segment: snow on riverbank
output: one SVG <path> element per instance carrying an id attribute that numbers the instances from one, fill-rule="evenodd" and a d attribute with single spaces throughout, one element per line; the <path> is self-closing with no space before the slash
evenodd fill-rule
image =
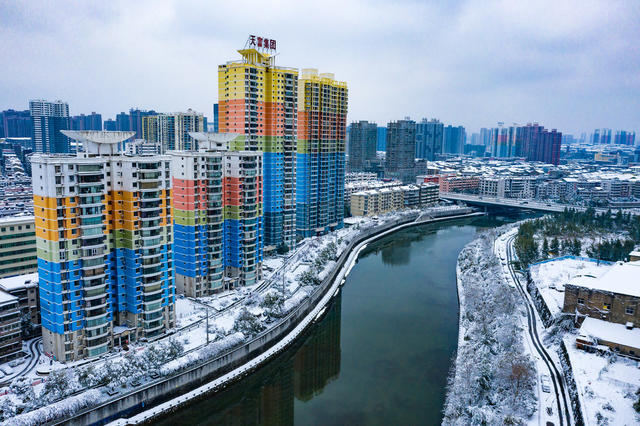
<path id="1" fill-rule="evenodd" d="M 461 252 L 458 259 L 458 283 L 460 303 L 460 334 L 454 374 L 449 377 L 448 389 L 445 403 L 443 425 L 492 424 L 527 422 L 536 411 L 535 372 L 531 358 L 525 351 L 519 321 L 523 313 L 514 289 L 508 286 L 503 277 L 499 261 L 493 250 L 493 233 L 486 233 L 467 245 Z"/>
<path id="2" fill-rule="evenodd" d="M 264 280 L 253 286 L 228 290 L 217 295 L 196 299 L 178 297 L 176 304 L 177 328 L 171 336 L 152 343 L 132 343 L 127 352 L 113 352 L 101 359 L 93 360 L 82 366 L 56 365 L 62 371 L 49 376 L 45 385 L 33 388 L 29 382 L 22 386 L 12 386 L 10 395 L 0 396 L 0 407 L 10 407 L 17 416 L 11 419 L 16 424 L 29 424 L 33 419 L 33 414 L 46 407 L 50 416 L 68 415 L 82 407 L 89 407 L 109 400 L 117 393 L 127 393 L 139 386 L 188 367 L 238 346 L 271 326 L 306 299 L 335 266 L 338 258 L 361 232 L 407 215 L 414 219 L 422 211 L 406 211 L 380 216 L 377 220 L 363 218 L 351 227 L 339 230 L 325 236 L 306 239 L 289 257 L 280 256 L 276 260 L 268 259 Z M 430 211 L 451 210 L 451 207 L 436 207 Z M 2 417 L 11 412 L 0 408 Z M 47 416 L 45 421 L 56 420 Z"/>

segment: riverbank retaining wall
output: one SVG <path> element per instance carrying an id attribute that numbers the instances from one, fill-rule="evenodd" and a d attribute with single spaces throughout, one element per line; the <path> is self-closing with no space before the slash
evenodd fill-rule
<path id="1" fill-rule="evenodd" d="M 183 394 L 205 384 L 226 373 L 248 362 L 274 345 L 296 327 L 313 309 L 331 287 L 351 252 L 360 244 L 365 241 L 371 242 L 382 237 L 382 234 L 399 227 L 416 226 L 440 220 L 462 218 L 481 214 L 470 208 L 462 208 L 454 210 L 430 212 L 426 214 L 414 213 L 385 223 L 363 232 L 352 241 L 339 257 L 333 270 L 310 296 L 277 323 L 241 346 L 229 350 L 213 358 L 176 372 L 169 376 L 157 379 L 125 394 L 116 396 L 108 401 L 97 406 L 86 409 L 54 424 L 84 425 L 89 424 L 103 424 L 116 419 L 134 414 Z"/>

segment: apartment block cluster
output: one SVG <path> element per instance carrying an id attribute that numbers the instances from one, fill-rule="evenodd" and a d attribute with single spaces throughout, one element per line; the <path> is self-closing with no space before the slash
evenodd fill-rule
<path id="1" fill-rule="evenodd" d="M 464 147 L 466 136 L 464 127 L 450 125 L 446 126 L 437 119 L 423 119 L 417 123 L 408 117 L 404 119 L 390 122 L 386 127 L 378 127 L 376 123 L 365 121 L 354 122 L 349 125 L 348 152 L 349 172 L 375 172 L 379 177 L 383 177 L 401 180 L 406 183 L 412 183 L 419 172 L 419 166 L 416 161 L 434 160 L 442 156 L 460 155 L 464 153 Z M 384 157 L 380 157 L 376 151 L 385 151 Z"/>
<path id="2" fill-rule="evenodd" d="M 402 120 L 390 122 L 384 130 L 384 155 L 382 160 L 376 150 L 379 145 L 380 129 L 376 124 L 366 121 L 352 122 L 349 127 L 348 162 L 350 172 L 373 172 L 382 177 L 400 180 L 406 183 L 412 183 L 418 175 L 425 174 L 429 162 L 470 155 L 491 158 L 509 158 L 529 162 L 540 162 L 555 165 L 559 164 L 562 139 L 562 134 L 556 130 L 548 130 L 536 123 L 521 126 L 515 125 L 506 128 L 501 122 L 496 129 L 482 129 L 481 134 L 474 134 L 469 145 L 464 127 L 460 126 L 445 125 L 436 119 L 424 119 L 419 122 L 406 118 Z"/>
<path id="3" fill-rule="evenodd" d="M 345 205 L 352 216 L 372 216 L 405 209 L 419 208 L 434 205 L 439 201 L 439 188 L 437 182 L 417 182 L 413 184 L 405 184 L 399 180 L 388 178 L 378 178 L 376 173 L 370 172 L 353 172 L 347 173 L 344 194 Z"/>
<path id="4" fill-rule="evenodd" d="M 514 160 L 491 160 L 469 159 L 462 163 L 455 161 L 445 161 L 429 162 L 428 174 L 417 177 L 419 182 L 439 183 L 441 193 L 454 192 L 473 194 L 488 197 L 547 200 L 586 206 L 590 205 L 615 208 L 640 208 L 640 166 L 605 166 L 589 164 L 552 165 Z"/>
<path id="5" fill-rule="evenodd" d="M 426 183 L 414 184 L 391 186 L 377 189 L 371 189 L 357 192 L 351 195 L 351 214 L 354 216 L 372 216 L 405 209 L 418 208 L 429 206 L 437 203 L 439 196 L 438 186 L 434 184 Z"/>
<path id="6" fill-rule="evenodd" d="M 192 111 L 167 114 L 133 109 L 99 125 L 98 113 L 72 119 L 64 102 L 31 101 L 30 110 L 32 152 L 26 159 L 31 169 L 33 215 L 0 221 L 0 267 L 7 263 L 6 280 L 21 281 L 31 274 L 27 288 L 37 303 L 38 318 L 33 320 L 34 328 L 42 333 L 44 352 L 65 363 L 106 353 L 110 348 L 136 340 L 157 338 L 175 326 L 175 293 L 199 298 L 231 287 L 255 284 L 260 278 L 264 252 L 294 248 L 300 238 L 323 234 L 343 227 L 347 96 L 347 85 L 328 73 L 275 65 L 275 41 L 259 45 L 253 35 L 239 52 L 241 59 L 218 66 L 219 101 L 214 107 L 214 126 L 209 126 L 202 114 Z M 20 297 L 0 292 L 0 304 L 6 303 L 7 321 L 22 318 Z M 7 359 L 15 355 L 17 330 L 8 338 Z M 19 166 L 8 154 L 2 166 L 12 170 Z M 26 253 L 16 253 L 16 246 L 23 246 Z"/>
<path id="7" fill-rule="evenodd" d="M 25 165 L 15 152 L 20 152 L 19 145 L 15 150 L 13 144 L 0 141 L 0 217 L 32 212 L 33 203 L 30 173 L 25 169 Z"/>
<path id="8" fill-rule="evenodd" d="M 622 145 L 635 146 L 635 132 L 631 131 L 621 130 L 617 130 L 612 133 L 612 129 L 606 128 L 602 128 L 600 129 L 595 129 L 590 136 L 590 142 L 595 145 L 602 144 L 609 144 Z"/>

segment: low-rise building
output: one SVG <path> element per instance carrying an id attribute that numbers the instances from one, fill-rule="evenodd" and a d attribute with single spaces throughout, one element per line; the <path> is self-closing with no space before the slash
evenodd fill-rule
<path id="1" fill-rule="evenodd" d="M 535 178 L 519 176 L 490 176 L 488 177 L 482 177 L 479 181 L 479 194 L 485 196 L 503 198 L 513 198 L 517 199 L 528 198 L 532 198 L 535 194 Z"/>
<path id="2" fill-rule="evenodd" d="M 351 206 L 351 198 L 352 194 L 359 192 L 370 190 L 402 186 L 402 182 L 395 180 L 385 179 L 387 180 L 379 179 L 372 179 L 370 180 L 363 180 L 353 181 L 345 184 L 344 193 L 344 206 Z"/>
<path id="3" fill-rule="evenodd" d="M 22 346 L 21 331 L 21 318 L 18 298 L 0 290 L 0 363 L 6 362 L 15 358 L 20 354 Z"/>
<path id="4" fill-rule="evenodd" d="M 35 220 L 34 216 L 16 216 L 12 217 L 0 218 L 0 278 L 18 275 L 37 271 L 37 260 L 36 237 Z"/>
<path id="5" fill-rule="evenodd" d="M 21 320 L 28 318 L 29 322 L 24 321 L 22 325 L 22 336 L 24 340 L 31 337 L 41 335 L 41 321 L 40 310 L 39 287 L 39 274 L 33 273 L 0 279 L 0 290 L 10 294 L 18 298 L 18 302 L 21 315 Z"/>
<path id="6" fill-rule="evenodd" d="M 577 313 L 590 317 L 620 324 L 626 324 L 630 323 L 632 327 L 640 324 L 640 261 L 633 262 L 619 262 L 615 264 L 607 271 L 599 277 L 591 275 L 579 275 L 570 280 L 565 287 L 563 312 L 572 314 Z"/>
<path id="7" fill-rule="evenodd" d="M 640 355 L 640 329 L 589 317 L 583 321 L 576 339 L 576 346 L 581 349 L 589 350 L 606 349 L 602 347 L 607 347 L 620 354 L 638 358 Z"/>
<path id="8" fill-rule="evenodd" d="M 372 216 L 399 210 L 406 208 L 417 208 L 435 204 L 439 198 L 438 185 L 432 184 L 422 184 L 420 185 L 406 185 L 367 190 L 354 193 L 351 197 L 351 212 L 353 216 Z"/>
<path id="9" fill-rule="evenodd" d="M 439 183 L 441 192 L 477 192 L 478 190 L 480 179 L 476 176 L 451 176 L 440 179 Z"/>

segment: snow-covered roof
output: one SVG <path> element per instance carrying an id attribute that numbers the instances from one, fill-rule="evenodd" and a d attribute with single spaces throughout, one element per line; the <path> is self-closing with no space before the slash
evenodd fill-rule
<path id="1" fill-rule="evenodd" d="M 4 304 L 6 303 L 18 301 L 18 298 L 4 291 L 0 290 L 0 304 Z"/>
<path id="2" fill-rule="evenodd" d="M 581 275 L 572 279 L 568 284 L 603 291 L 632 296 L 636 297 L 640 297 L 640 261 L 634 261 L 625 263 L 619 262 L 614 265 L 607 271 L 599 277 L 588 275 Z"/>
<path id="3" fill-rule="evenodd" d="M 83 131 L 61 130 L 61 133 L 70 138 L 78 141 L 95 143 L 96 144 L 117 144 L 129 139 L 135 135 L 135 132 L 129 131 Z"/>
<path id="4" fill-rule="evenodd" d="M 350 217 L 348 218 L 344 218 L 344 220 L 343 221 L 345 225 L 354 225 L 360 222 L 360 218 L 354 217 Z"/>
<path id="5" fill-rule="evenodd" d="M 35 222 L 35 218 L 34 215 L 25 214 L 23 213 L 14 215 L 0 218 L 0 224 L 5 225 L 18 224 L 22 224 L 26 222 Z"/>
<path id="6" fill-rule="evenodd" d="M 597 319 L 596 318 L 586 317 L 580 329 L 580 333 L 585 335 L 594 337 L 600 340 L 604 340 L 613 343 L 634 347 L 640 347 L 640 328 L 635 327 L 631 329 L 627 329 L 625 325 Z"/>
<path id="7" fill-rule="evenodd" d="M 26 274 L 5 278 L 0 279 L 0 289 L 10 292 L 16 290 L 26 288 L 27 285 L 38 285 L 39 280 L 39 276 L 37 272 L 33 273 Z"/>

